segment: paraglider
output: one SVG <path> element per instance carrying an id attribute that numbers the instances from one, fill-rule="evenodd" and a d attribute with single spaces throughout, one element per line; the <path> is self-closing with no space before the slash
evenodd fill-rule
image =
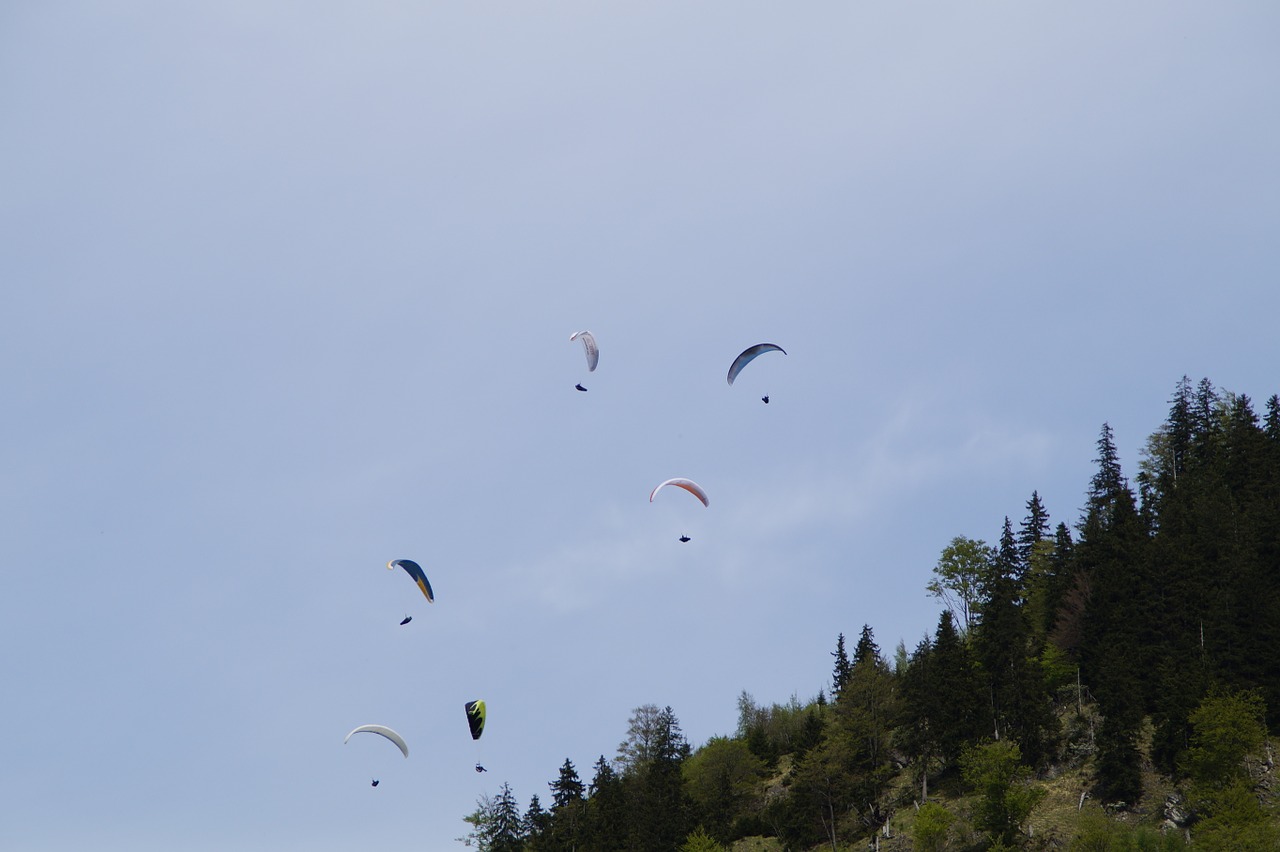
<path id="1" fill-rule="evenodd" d="M 653 502 L 655 495 L 664 487 L 669 485 L 683 489 L 694 495 L 702 502 L 704 506 L 709 506 L 709 499 L 705 491 L 695 482 L 689 479 L 681 478 L 672 478 L 661 483 L 651 491 L 649 501 Z"/>
<path id="2" fill-rule="evenodd" d="M 392 571 L 397 567 L 403 568 L 415 582 L 429 602 L 434 602 L 433 591 L 420 565 L 412 560 L 404 559 L 397 559 L 387 562 L 387 568 Z"/>
<path id="3" fill-rule="evenodd" d="M 478 773 L 487 772 L 487 769 L 478 762 L 475 766 L 475 771 Z"/>
<path id="4" fill-rule="evenodd" d="M 373 779 L 370 786 L 377 787 L 379 783 L 379 779 Z"/>
<path id="5" fill-rule="evenodd" d="M 575 389 L 582 392 L 586 392 L 588 388 L 586 388 L 579 383 L 575 385 Z"/>
<path id="6" fill-rule="evenodd" d="M 385 726 L 373 724 L 359 726 L 348 733 L 344 739 L 344 745 L 355 733 L 367 732 L 379 735 L 389 740 L 399 748 L 406 759 L 409 752 L 407 744 L 404 740 L 397 732 L 390 728 Z"/>
<path id="7" fill-rule="evenodd" d="M 769 401 L 769 397 L 766 393 L 766 395 L 761 397 L 762 402 L 766 404 L 768 404 L 770 400 Z"/>
<path id="8" fill-rule="evenodd" d="M 692 539 L 686 535 L 679 536 L 679 541 L 683 543 L 689 542 Z"/>
<path id="9" fill-rule="evenodd" d="M 589 372 L 594 371 L 597 366 L 599 358 L 599 350 L 595 339 L 590 331 L 579 331 L 571 335 L 570 341 L 580 339 L 583 344 Z"/>
<path id="10" fill-rule="evenodd" d="M 465 707 L 471 735 L 474 740 L 479 740 L 484 730 L 486 719 L 486 707 L 483 699 L 474 701 L 466 702 Z"/>
<path id="11" fill-rule="evenodd" d="M 781 351 L 785 356 L 786 352 L 781 347 L 770 343 L 762 343 L 747 348 L 735 358 L 730 367 L 727 376 L 728 385 L 732 385 L 735 379 L 745 366 L 760 355 L 770 351 Z"/>
<path id="12" fill-rule="evenodd" d="M 412 621 L 412 616 L 407 615 L 398 623 L 402 626 L 407 624 Z"/>

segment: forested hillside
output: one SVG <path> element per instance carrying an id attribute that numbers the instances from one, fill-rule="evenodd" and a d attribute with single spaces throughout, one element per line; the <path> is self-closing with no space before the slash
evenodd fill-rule
<path id="1" fill-rule="evenodd" d="M 851 653 L 839 628 L 833 630 L 832 679 L 809 700 L 763 706 L 743 692 L 737 731 L 691 748 L 672 708 L 637 707 L 613 759 L 602 754 L 586 780 L 567 759 L 546 792 L 522 805 L 509 787 L 477 804 L 467 842 L 484 850 L 536 850 L 899 849 L 1278 850 L 1280 826 L 1272 800 L 1273 754 L 1269 741 L 1280 705 L 1280 397 L 1269 398 L 1260 417 L 1247 397 L 1183 378 L 1175 387 L 1168 417 L 1148 439 L 1133 480 L 1122 472 L 1111 427 L 1102 425 L 1084 507 L 1074 524 L 1056 523 L 1033 489 L 1020 520 L 993 518 L 994 541 L 958 536 L 940 555 L 929 590 L 944 606 L 932 636 L 888 656 L 877 646 L 872 625 L 863 626 Z"/>

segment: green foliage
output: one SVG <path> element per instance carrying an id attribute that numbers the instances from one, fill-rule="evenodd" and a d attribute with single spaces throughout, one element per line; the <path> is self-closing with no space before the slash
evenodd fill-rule
<path id="1" fill-rule="evenodd" d="M 1211 693 L 1189 717 L 1193 732 L 1185 763 L 1189 777 L 1197 789 L 1206 790 L 1229 786 L 1246 777 L 1243 763 L 1246 756 L 1261 749 L 1266 738 L 1265 705 L 1256 691 L 1228 693 L 1219 690 Z"/>
<path id="2" fill-rule="evenodd" d="M 942 805 L 934 802 L 926 802 L 920 806 L 912 826 L 911 835 L 915 850 L 919 852 L 947 852 L 951 847 L 949 836 L 956 817 Z"/>
<path id="3" fill-rule="evenodd" d="M 1157 818 L 1158 804 L 1143 796 L 1144 761 L 1168 774 L 1151 793 L 1185 776 L 1194 850 L 1280 849 L 1280 825 L 1263 789 L 1249 776 L 1267 732 L 1265 708 L 1280 706 L 1280 396 L 1271 396 L 1261 424 L 1247 398 L 1182 378 L 1166 421 L 1146 442 L 1135 494 L 1123 475 L 1113 433 L 1104 423 L 1077 542 L 1063 522 L 1049 539 L 1049 514 L 1035 491 L 1017 533 L 1006 517 L 999 548 L 959 536 L 943 551 L 927 590 L 945 604 L 936 632 L 909 654 L 901 641 L 890 668 L 866 624 L 850 656 L 838 634 L 831 698 L 760 705 L 743 691 L 736 733 L 691 750 L 670 708 L 637 707 L 613 764 L 601 756 L 586 790 L 569 760 L 562 766 L 548 811 L 535 797 L 521 820 L 508 786 L 466 818 L 473 830 L 464 841 L 483 850 L 589 849 L 598 852 L 721 848 L 751 835 L 770 836 L 787 849 L 848 848 L 894 818 L 916 849 L 1002 849 L 1029 846 L 1124 852 L 1164 852 L 1185 848 L 1182 832 L 1122 822 Z M 1080 813 L 1061 781 L 1032 784 L 1028 763 L 1071 775 L 1072 798 L 1092 782 L 1093 801 L 1136 809 L 1114 820 L 1092 805 Z M 957 793 L 958 775 L 976 792 L 972 805 L 944 806 Z M 1021 833 L 1048 788 L 1054 797 L 1036 815 L 1036 839 L 1029 842 Z M 915 815 L 901 813 L 912 797 L 922 802 Z"/>
<path id="4" fill-rule="evenodd" d="M 1148 826 L 1133 826 L 1110 819 L 1098 808 L 1089 808 L 1081 814 L 1067 848 L 1069 852 L 1187 852 L 1188 847 L 1180 831 L 1174 830 L 1167 832 Z"/>
<path id="5" fill-rule="evenodd" d="M 626 822 L 627 817 L 625 794 L 622 781 L 602 754 L 594 765 L 595 773 L 589 786 L 587 804 L 582 827 L 583 848 L 605 852 L 613 852 L 624 849 L 627 835 Z"/>
<path id="6" fill-rule="evenodd" d="M 461 839 L 465 846 L 474 846 L 481 852 L 521 852 L 524 845 L 524 821 L 519 813 L 517 801 L 508 784 L 504 783 L 497 797 L 483 796 L 477 801 L 477 810 L 463 819 L 473 826 L 471 833 Z"/>
<path id="7" fill-rule="evenodd" d="M 726 852 L 726 848 L 708 834 L 703 827 L 700 826 L 687 836 L 684 842 L 679 848 L 679 852 Z"/>
<path id="8" fill-rule="evenodd" d="M 758 808 L 761 800 L 764 762 L 750 750 L 744 740 L 721 737 L 714 737 L 692 755 L 683 765 L 682 770 L 686 789 L 700 813 L 704 815 L 705 825 L 713 836 L 721 840 L 731 840 L 734 823 Z"/>
<path id="9" fill-rule="evenodd" d="M 838 634 L 836 650 L 832 654 L 835 659 L 832 680 L 832 692 L 837 695 L 847 681 L 851 671 L 852 665 L 845 648 L 845 638 L 842 632 Z"/>
<path id="10" fill-rule="evenodd" d="M 810 711 L 818 701 L 804 706 L 794 694 L 786 704 L 758 705 L 749 693 L 743 690 L 738 699 L 739 718 L 737 736 L 745 741 L 753 753 L 770 765 L 774 764 L 780 755 L 792 753 L 802 744 L 809 746 L 813 744 L 813 721 L 809 719 Z"/>
<path id="11" fill-rule="evenodd" d="M 629 848 L 635 852 L 665 852 L 676 847 L 691 829 L 691 804 L 683 784 L 682 765 L 691 753 L 671 706 L 658 711 L 652 704 L 634 710 L 628 737 L 619 752 L 631 756 L 624 775 L 627 807 Z"/>
<path id="12" fill-rule="evenodd" d="M 973 623 L 981 590 L 995 557 L 995 550 L 982 541 L 956 536 L 943 551 L 933 570 L 934 578 L 926 587 L 928 592 L 943 601 L 947 608 L 958 614 L 961 620 L 959 630 L 967 635 Z"/>
<path id="13" fill-rule="evenodd" d="M 1022 826 L 1036 806 L 1045 797 L 1045 791 L 1028 783 L 1031 772 L 1021 761 L 1021 755 L 1017 745 L 1007 740 L 969 747 L 961 756 L 961 767 L 964 780 L 981 796 L 974 809 L 974 825 L 994 842 L 1013 844 L 1017 842 Z"/>
<path id="14" fill-rule="evenodd" d="M 584 798 L 585 789 L 572 762 L 567 757 L 560 769 L 558 778 L 549 784 L 554 799 L 545 833 L 553 848 L 576 848 L 580 841 L 583 822 L 586 808 Z"/>
<path id="15" fill-rule="evenodd" d="M 1045 686 L 1050 692 L 1055 693 L 1076 683 L 1078 671 L 1078 666 L 1070 660 L 1067 654 L 1052 643 L 1047 643 L 1041 652 L 1038 661 Z"/>
<path id="16" fill-rule="evenodd" d="M 1197 818 L 1195 830 L 1197 848 L 1220 850 L 1280 849 L 1280 830 L 1272 823 L 1253 789 L 1253 784 L 1246 767 L 1246 758 L 1262 749 L 1266 737 L 1265 704 L 1255 691 L 1229 693 L 1216 689 L 1205 698 L 1189 718 L 1193 731 L 1184 762 L 1190 779 L 1192 801 Z"/>
<path id="17" fill-rule="evenodd" d="M 1048 756 L 1050 739 L 1049 728 L 1053 723 L 1050 700 L 1040 668 L 1029 656 L 1032 645 L 1026 615 L 1020 603 L 1021 592 L 1018 579 L 1019 557 L 1010 521 L 1006 517 L 997 554 L 983 589 L 984 595 L 980 604 L 981 619 L 974 631 L 974 647 L 983 671 L 999 737 L 1016 739 L 1027 762 L 1037 766 Z"/>
<path id="18" fill-rule="evenodd" d="M 1213 790 L 1211 794 L 1201 796 L 1196 804 L 1201 815 L 1193 829 L 1195 848 L 1207 852 L 1274 852 L 1280 848 L 1280 829 L 1262 806 L 1248 781 L 1241 779 Z"/>
<path id="19" fill-rule="evenodd" d="M 816 748 L 811 750 L 794 768 L 784 829 L 784 839 L 802 848 L 824 841 L 836 845 L 841 824 L 858 799 L 860 779 L 852 769 L 859 761 L 855 739 L 837 733 L 828 737 Z"/>

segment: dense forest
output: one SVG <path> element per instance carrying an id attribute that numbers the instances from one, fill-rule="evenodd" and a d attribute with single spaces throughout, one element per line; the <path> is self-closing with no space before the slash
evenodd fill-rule
<path id="1" fill-rule="evenodd" d="M 477 803 L 464 843 L 495 852 L 558 850 L 905 850 L 1279 850 L 1280 826 L 1272 800 L 1274 708 L 1280 707 L 1280 397 L 1271 396 L 1260 419 L 1248 397 L 1183 378 L 1175 387 L 1167 420 L 1148 438 L 1133 482 L 1122 473 L 1111 427 L 1103 424 L 1083 510 L 1074 526 L 1055 525 L 1034 490 L 1018 523 L 1005 518 L 994 544 L 959 536 L 941 553 L 928 589 L 944 606 L 935 631 L 914 648 L 883 654 L 868 624 L 848 651 L 843 633 L 835 636 L 831 679 L 809 700 L 764 706 L 742 693 L 737 732 L 691 747 L 672 708 L 637 707 L 614 758 L 597 760 L 587 780 L 567 758 L 547 791 L 522 807 L 508 785 Z"/>

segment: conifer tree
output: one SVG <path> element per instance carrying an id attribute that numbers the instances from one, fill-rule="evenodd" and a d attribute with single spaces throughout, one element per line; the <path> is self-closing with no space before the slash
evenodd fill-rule
<path id="1" fill-rule="evenodd" d="M 1060 522 L 1055 529 L 1053 548 L 1048 562 L 1049 571 L 1046 583 L 1046 599 L 1044 609 L 1045 620 L 1040 627 L 1061 652 L 1073 652 L 1079 643 L 1064 640 L 1064 634 L 1078 634 L 1078 625 L 1069 623 L 1070 619 L 1066 606 L 1066 600 L 1068 593 L 1076 581 L 1073 554 L 1074 542 L 1069 528 L 1065 522 Z"/>
<path id="2" fill-rule="evenodd" d="M 852 666 L 845 649 L 845 638 L 842 632 L 838 634 L 836 651 L 831 653 L 835 660 L 833 675 L 833 695 L 838 696 L 849 676 Z"/>
<path id="3" fill-rule="evenodd" d="M 909 664 L 899 675 L 899 691 L 902 701 L 901 723 L 894 732 L 896 746 L 903 751 L 913 766 L 921 786 L 920 801 L 928 801 L 928 778 L 940 759 L 939 733 L 933 703 L 937 687 L 937 678 L 932 641 L 926 635 L 912 653 Z M 949 611 L 944 610 L 945 615 L 950 616 Z"/>
<path id="4" fill-rule="evenodd" d="M 474 845 L 482 852 L 521 852 L 524 842 L 524 821 L 521 816 L 516 799 L 508 784 L 504 783 L 496 797 L 491 797 L 486 794 L 479 798 L 477 810 L 463 819 L 474 827 L 470 834 L 461 840 L 466 846 Z"/>
<path id="5" fill-rule="evenodd" d="M 830 760 L 843 759 L 845 779 L 831 782 L 837 790 L 851 789 L 860 822 L 868 829 L 879 825 L 885 817 L 880 809 L 880 799 L 893 772 L 890 754 L 892 731 L 897 722 L 899 706 L 895 680 L 881 655 L 869 625 L 864 625 L 854 653 L 851 674 L 834 706 L 832 726 L 819 750 L 817 765 L 824 766 L 823 772 L 830 773 Z"/>
<path id="6" fill-rule="evenodd" d="M 1145 539 L 1132 492 L 1123 478 L 1111 428 L 1105 423 L 1098 442 L 1097 471 L 1091 480 L 1080 541 L 1075 550 L 1078 567 L 1087 577 L 1090 591 L 1082 632 L 1082 663 L 1104 719 L 1097 738 L 1097 793 L 1103 802 L 1134 804 L 1141 792 L 1136 735 L 1143 715 L 1143 681 L 1138 674 L 1153 665 L 1159 642 L 1146 606 Z"/>
<path id="7" fill-rule="evenodd" d="M 617 852 L 626 848 L 628 831 L 627 832 L 625 795 L 622 782 L 602 754 L 594 765 L 594 776 L 588 788 L 588 796 L 582 835 L 583 843 L 582 848 L 604 852 Z"/>
<path id="8" fill-rule="evenodd" d="M 997 740 L 1010 737 L 1016 739 L 1026 760 L 1034 766 L 1048 756 L 1049 729 L 1052 723 L 1051 705 L 1038 665 L 1030 658 L 1030 633 L 1020 603 L 1021 596 L 1018 581 L 1020 558 L 1010 520 L 1006 517 L 992 571 L 985 586 L 985 597 L 981 604 L 981 619 L 975 631 L 975 649 L 987 680 L 987 691 L 995 723 L 993 732 Z"/>
<path id="9" fill-rule="evenodd" d="M 553 795 L 549 834 L 556 849 L 578 849 L 585 806 L 584 795 L 585 789 L 571 760 L 566 758 L 559 771 L 558 779 L 548 784 Z"/>
<path id="10" fill-rule="evenodd" d="M 538 796 L 534 794 L 531 798 L 529 806 L 523 819 L 522 831 L 524 838 L 524 852 L 547 852 L 557 848 L 548 836 L 551 823 L 551 815 L 543 809 Z"/>
<path id="11" fill-rule="evenodd" d="M 939 755 L 945 765 L 954 765 L 966 744 L 982 737 L 992 729 L 990 711 L 976 663 L 968 647 L 956 629 L 950 611 L 944 610 L 939 619 L 931 650 L 932 689 L 925 707 L 936 735 Z"/>
<path id="12" fill-rule="evenodd" d="M 869 625 L 863 624 L 852 662 L 854 667 L 865 664 L 877 666 L 883 668 L 883 661 L 881 657 L 879 647 L 874 640 L 873 632 Z"/>
<path id="13" fill-rule="evenodd" d="M 1033 491 L 1026 504 L 1027 514 L 1021 523 L 1017 538 L 1017 548 L 1021 574 L 1019 580 L 1025 586 L 1027 573 L 1031 570 L 1032 553 L 1038 543 L 1048 538 L 1050 529 L 1049 518 L 1037 491 Z"/>
<path id="14" fill-rule="evenodd" d="M 639 852 L 665 852 L 676 847 L 692 828 L 690 801 L 683 788 L 682 766 L 691 751 L 670 705 L 653 715 L 647 712 L 653 705 L 646 705 L 633 716 L 633 733 L 636 728 L 635 721 L 639 716 L 652 721 L 644 724 L 647 747 L 642 750 L 633 750 L 633 754 L 640 755 L 629 764 L 625 778 L 630 848 Z"/>

